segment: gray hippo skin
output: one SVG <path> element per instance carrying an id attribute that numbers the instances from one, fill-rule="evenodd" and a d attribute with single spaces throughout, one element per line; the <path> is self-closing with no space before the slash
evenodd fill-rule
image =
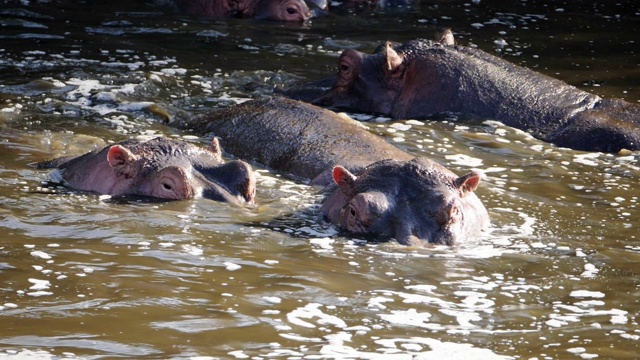
<path id="1" fill-rule="evenodd" d="M 320 209 L 329 221 L 355 234 L 373 234 L 386 238 L 394 237 L 400 244 L 421 245 L 426 242 L 451 245 L 476 236 L 489 225 L 489 218 L 486 210 L 474 192 L 480 182 L 480 174 L 475 172 L 459 177 L 441 165 L 426 158 L 417 158 L 393 146 L 362 128 L 351 120 L 345 119 L 330 111 L 302 102 L 276 97 L 250 101 L 240 105 L 194 117 L 174 120 L 171 125 L 200 134 L 212 133 L 220 138 L 225 150 L 241 158 L 255 161 L 273 169 L 290 174 L 298 178 L 310 180 L 311 184 L 326 186 L 329 192 Z"/>
<path id="2" fill-rule="evenodd" d="M 352 49 L 345 50 L 339 58 L 337 76 L 291 89 L 289 96 L 321 105 L 387 115 L 393 118 L 424 118 L 438 113 L 451 112 L 469 114 L 501 121 L 505 124 L 531 133 L 534 137 L 564 147 L 589 151 L 617 152 L 623 149 L 640 150 L 640 105 L 628 103 L 618 99 L 603 99 L 558 80 L 513 64 L 477 49 L 455 45 L 451 31 L 443 33 L 439 41 L 416 40 L 401 44 L 386 43 L 369 56 Z M 333 84 L 328 90 L 325 85 L 333 80 Z M 324 87 L 326 92 L 319 96 L 319 90 Z"/>
<path id="3" fill-rule="evenodd" d="M 75 189 L 117 196 L 134 195 L 176 200 L 200 197 L 242 205 L 252 203 L 255 195 L 255 179 L 250 165 L 240 161 L 223 162 L 218 140 L 214 139 L 208 149 L 202 149 L 192 144 L 162 137 L 147 140 L 131 139 L 96 150 L 77 157 L 64 157 L 36 164 L 37 168 L 57 168 L 64 184 Z"/>
<path id="4" fill-rule="evenodd" d="M 311 17 L 311 11 L 303 0 L 172 0 L 180 11 L 188 14 L 197 15 L 219 17 L 245 17 L 263 20 L 299 21 L 305 21 Z"/>

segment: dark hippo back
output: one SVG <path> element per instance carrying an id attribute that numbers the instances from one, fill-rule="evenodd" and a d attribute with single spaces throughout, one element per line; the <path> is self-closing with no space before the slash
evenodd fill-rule
<path id="1" fill-rule="evenodd" d="M 508 125 L 528 131 L 538 137 L 544 138 L 554 131 L 576 113 L 591 108 L 601 99 L 597 96 L 586 92 L 559 80 L 516 65 L 481 50 L 462 46 L 446 46 L 427 40 L 415 40 L 398 48 L 419 68 L 434 67 L 438 75 L 432 79 L 433 88 L 440 90 L 433 94 L 437 98 L 427 102 L 432 109 L 424 108 L 416 101 L 411 116 L 423 116 L 427 113 L 453 111 L 497 119 Z"/>
<path id="2" fill-rule="evenodd" d="M 413 157 L 362 128 L 355 122 L 339 116 L 335 113 L 306 103 L 279 97 L 267 97 L 189 119 L 177 120 L 172 125 L 180 128 L 191 129 L 199 133 L 212 133 L 220 138 L 223 149 L 237 157 L 247 160 L 251 160 L 276 170 L 309 180 L 315 179 L 314 184 L 325 185 L 331 182 L 330 171 L 337 163 L 352 171 L 356 171 L 373 162 L 384 159 L 411 160 Z"/>

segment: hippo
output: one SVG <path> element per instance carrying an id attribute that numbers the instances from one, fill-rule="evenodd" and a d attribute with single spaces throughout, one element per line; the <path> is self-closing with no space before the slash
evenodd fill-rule
<path id="1" fill-rule="evenodd" d="M 365 54 L 353 49 L 345 50 L 339 57 L 337 75 L 284 91 L 293 98 L 308 101 L 318 105 L 386 115 L 394 119 L 409 118 L 425 118 L 441 113 L 458 113 L 498 120 L 509 126 L 523 130 L 541 140 L 577 150 L 618 153 L 621 149 L 640 150 L 640 104 L 631 104 L 619 99 L 605 99 L 579 89 L 564 82 L 516 65 L 478 49 L 456 45 L 450 29 L 436 41 L 417 39 L 403 44 L 385 43 L 372 54 Z"/>
<path id="2" fill-rule="evenodd" d="M 436 162 L 426 158 L 413 156 L 390 144 L 359 126 L 355 121 L 346 119 L 331 111 L 310 104 L 281 97 L 266 97 L 227 108 L 195 116 L 175 116 L 169 125 L 199 134 L 212 134 L 218 137 L 225 150 L 237 157 L 250 160 L 308 182 L 312 185 L 324 186 L 328 194 L 321 205 L 323 216 L 330 222 L 354 234 L 369 234 L 386 239 L 395 238 L 398 243 L 406 245 L 423 245 L 427 243 L 453 245 L 478 236 L 489 224 L 489 217 L 486 209 L 474 192 L 480 183 L 481 174 L 474 170 L 460 177 Z"/>
<path id="3" fill-rule="evenodd" d="M 248 205 L 253 203 L 255 195 L 255 180 L 251 166 L 241 161 L 232 161 L 224 163 L 219 141 L 214 139 L 207 150 L 186 142 L 162 137 L 146 140 L 133 138 L 101 148 L 76 157 L 64 157 L 37 163 L 36 168 L 57 168 L 50 176 L 51 181 L 60 182 L 71 188 L 115 196 L 143 196 L 175 200 L 203 197 L 212 200 L 240 205 Z"/>
<path id="4" fill-rule="evenodd" d="M 180 11 L 188 14 L 218 17 L 244 17 L 253 18 L 261 20 L 304 21 L 311 17 L 311 12 L 306 3 L 302 0 L 192 0 L 175 0 L 175 4 Z"/>

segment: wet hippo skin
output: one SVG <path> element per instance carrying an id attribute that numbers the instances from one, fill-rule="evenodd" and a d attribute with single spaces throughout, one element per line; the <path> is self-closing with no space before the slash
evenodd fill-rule
<path id="1" fill-rule="evenodd" d="M 345 119 L 330 111 L 306 103 L 278 97 L 270 97 L 251 101 L 222 110 L 191 117 L 176 117 L 170 125 L 200 134 L 211 133 L 219 137 L 225 150 L 240 158 L 257 162 L 273 169 L 307 180 L 316 185 L 327 186 L 328 195 L 320 208 L 327 220 L 355 234 L 373 234 L 386 238 L 395 238 L 400 244 L 413 245 L 433 243 L 450 245 L 476 237 L 490 224 L 487 211 L 474 192 L 480 181 L 480 173 L 472 172 L 459 177 L 441 165 L 426 158 L 417 158 L 402 151 L 362 128 L 352 120 Z"/>
<path id="2" fill-rule="evenodd" d="M 501 121 L 505 124 L 528 132 L 537 138 L 564 147 L 588 151 L 618 152 L 622 149 L 640 150 L 640 105 L 617 99 L 603 99 L 561 81 L 516 65 L 477 49 L 455 45 L 451 32 L 447 32 L 437 41 L 419 39 L 402 44 L 385 43 L 372 54 L 365 54 L 353 49 L 345 50 L 339 58 L 337 75 L 294 88 L 285 93 L 294 98 L 312 102 L 319 105 L 387 115 L 395 119 L 408 118 L 424 118 L 435 114 L 450 112 L 468 114 Z"/>
<path id="3" fill-rule="evenodd" d="M 232 161 L 225 163 L 222 159 L 218 140 L 214 139 L 208 149 L 202 149 L 193 144 L 167 138 L 160 137 L 148 140 L 131 139 L 75 157 L 64 157 L 35 164 L 37 168 L 55 168 L 59 170 L 56 174 L 63 184 L 75 189 L 117 196 L 133 195 L 175 200 L 202 197 L 218 201 L 240 204 L 252 203 L 255 196 L 255 179 L 250 165 L 241 161 Z"/>

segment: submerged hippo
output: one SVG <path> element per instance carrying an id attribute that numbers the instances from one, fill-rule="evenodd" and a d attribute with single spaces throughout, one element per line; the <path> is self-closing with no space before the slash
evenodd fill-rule
<path id="1" fill-rule="evenodd" d="M 74 189 L 118 196 L 131 195 L 146 196 L 167 199 L 185 199 L 197 197 L 238 204 L 252 203 L 255 195 L 255 179 L 251 168 L 247 163 L 240 161 L 223 162 L 218 140 L 214 139 L 206 151 L 192 144 L 161 137 L 148 140 L 131 139 L 96 150 L 77 157 L 64 157 L 36 164 L 38 168 L 59 168 L 59 176 L 64 184 Z"/>
<path id="2" fill-rule="evenodd" d="M 309 8 L 303 0 L 174 0 L 175 4 L 179 10 L 188 14 L 219 17 L 246 17 L 264 20 L 299 21 L 305 21 L 311 17 L 311 12 Z"/>
<path id="3" fill-rule="evenodd" d="M 480 181 L 480 173 L 474 172 L 459 177 L 441 165 L 426 158 L 417 158 L 404 152 L 335 113 L 306 103 L 283 98 L 266 98 L 247 102 L 224 110 L 186 119 L 174 119 L 171 125 L 201 134 L 212 133 L 220 138 L 225 149 L 236 156 L 258 162 L 269 167 L 309 181 L 314 184 L 328 187 L 329 192 L 320 209 L 329 221 L 357 234 L 374 234 L 384 237 L 394 237 L 400 244 L 419 245 L 425 242 L 450 245 L 477 236 L 489 223 L 487 211 L 474 192 Z"/>
<path id="4" fill-rule="evenodd" d="M 439 41 L 416 40 L 403 44 L 386 43 L 370 55 L 351 49 L 344 51 L 339 58 L 337 75 L 293 90 L 289 94 L 293 97 L 326 106 L 383 114 L 395 118 L 424 118 L 437 113 L 452 112 L 468 114 L 498 120 L 509 126 L 525 130 L 541 140 L 578 150 L 616 152 L 622 149 L 640 150 L 640 105 L 628 103 L 618 99 L 604 99 L 547 76 L 516 65 L 477 49 L 455 45 L 453 36 L 449 30 L 441 36 Z M 329 90 L 319 96 L 318 89 L 332 82 Z"/>

